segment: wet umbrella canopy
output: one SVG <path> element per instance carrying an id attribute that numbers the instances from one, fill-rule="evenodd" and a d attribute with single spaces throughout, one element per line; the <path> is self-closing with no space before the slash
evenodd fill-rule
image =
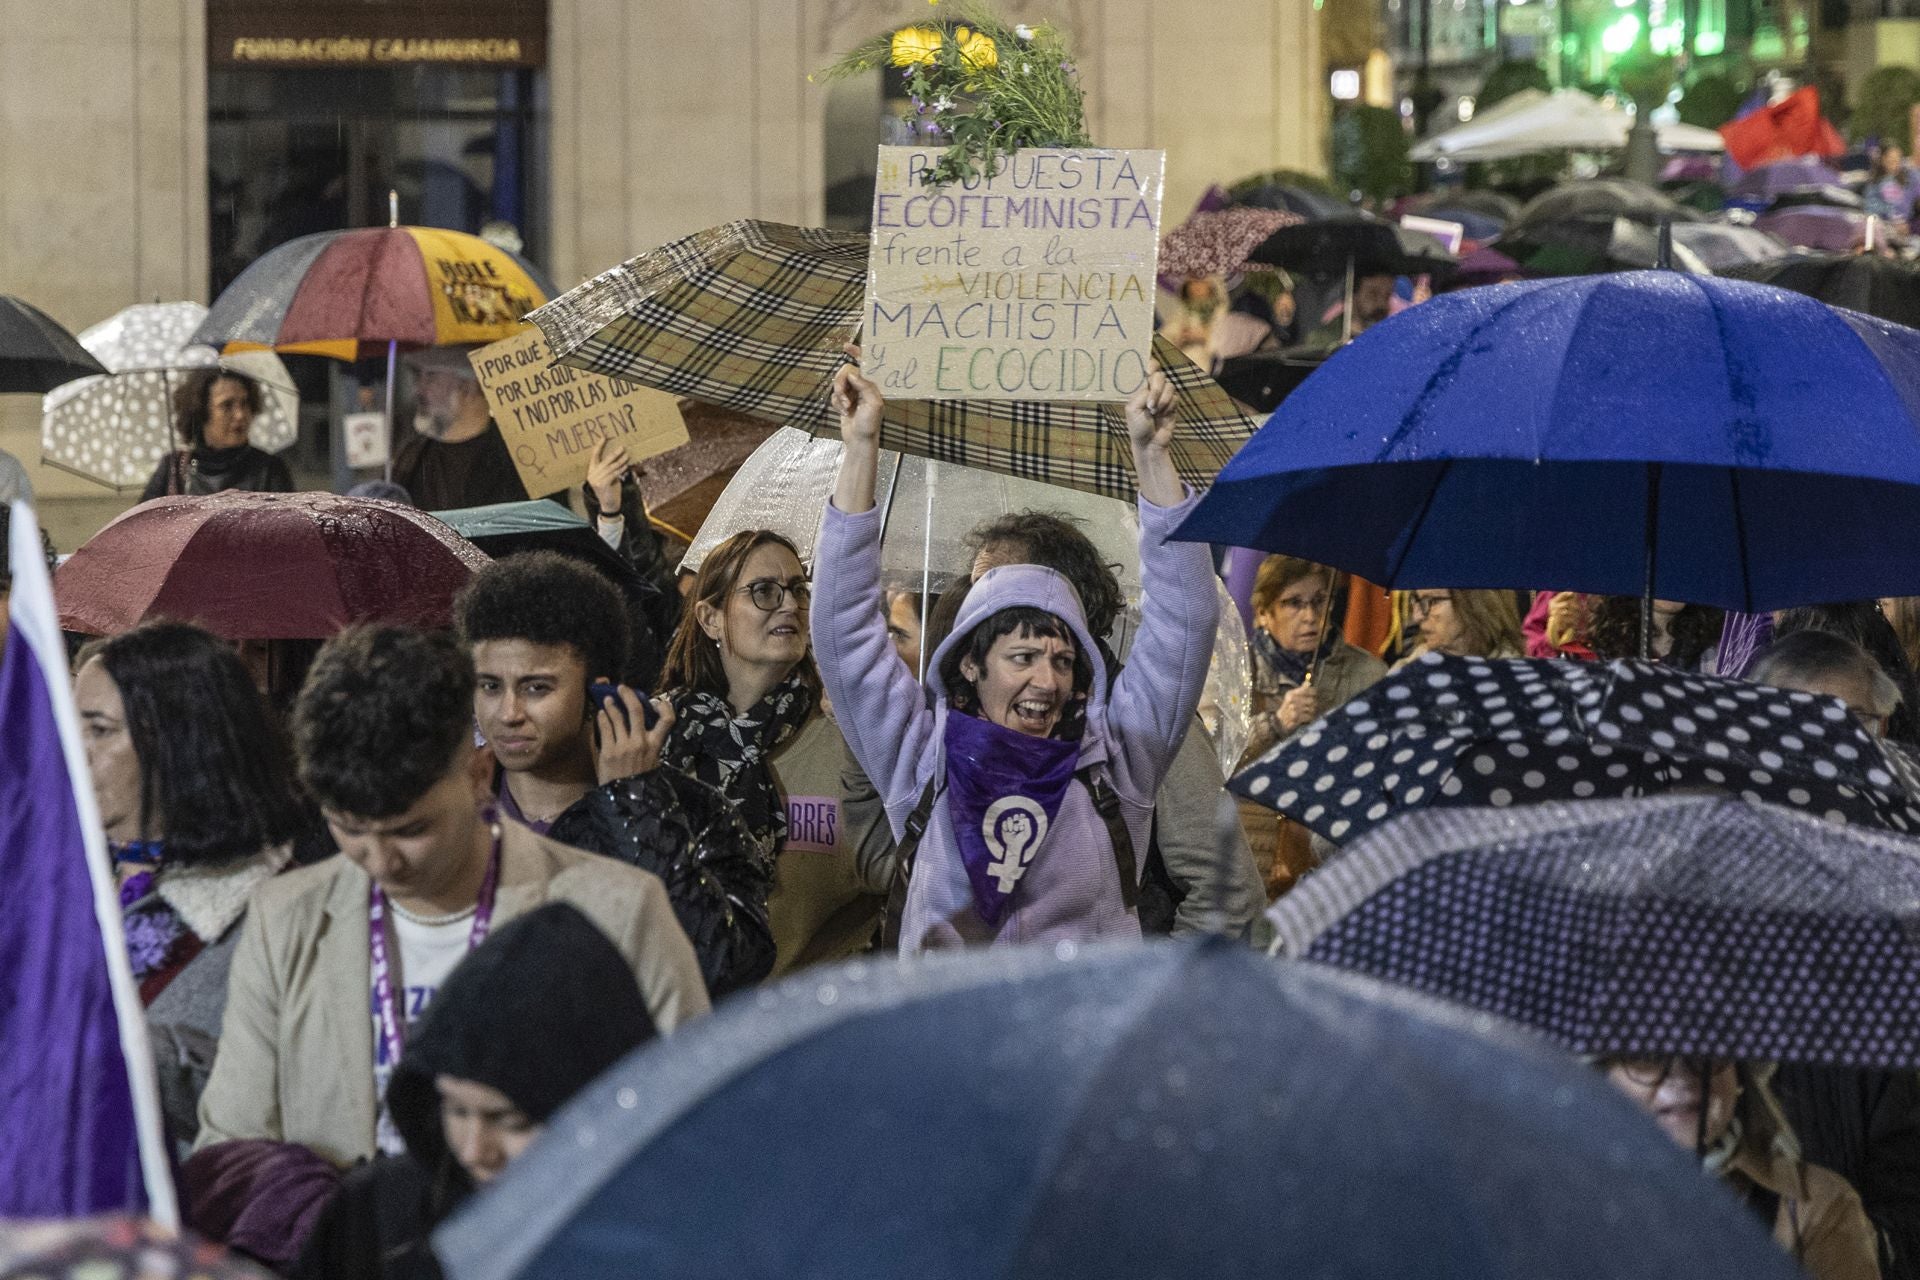
<path id="1" fill-rule="evenodd" d="M 1354 845 L 1298 886 L 1269 912 L 1286 953 L 1387 979 L 1533 1026 L 1580 1054 L 1647 1056 L 1674 1054 L 1720 1059 L 1906 1069 L 1920 1068 L 1920 846 L 1909 839 L 1847 827 L 1741 799 L 1690 796 L 1548 805 L 1516 810 L 1455 810 L 1408 816 Z"/>
<path id="2" fill-rule="evenodd" d="M 1219 939 L 1129 947 L 996 949 L 905 964 L 856 962 L 745 995 L 618 1065 L 554 1118 L 545 1137 L 434 1238 L 451 1280 L 633 1276 L 745 1280 L 815 1276 L 908 1277 L 1185 1278 L 1418 1276 L 1424 1279 L 1788 1278 L 1795 1270 L 1746 1211 L 1595 1074 L 1542 1045 L 1466 1014 L 1308 965 L 1277 964 Z M 809 1100 L 834 1099 L 832 1123 Z"/>
<path id="3" fill-rule="evenodd" d="M 1293 554 L 1393 587 L 1539 588 L 1638 596 L 1651 584 L 1659 597 L 1754 611 L 1904 592 L 1920 573 L 1920 334 L 1778 289 L 1674 272 L 1655 271 L 1491 286 L 1445 294 L 1373 326 L 1306 380 L 1227 466 L 1179 536 Z"/>
<path id="4" fill-rule="evenodd" d="M 1336 843 L 1354 840 L 1409 809 L 1529 805 L 1554 800 L 1638 796 L 1682 789 L 1716 790 L 1781 803 L 1833 819 L 1906 832 L 1920 831 L 1920 807 L 1904 759 L 1869 735 L 1839 699 L 1627 660 L 1604 664 L 1563 660 L 1462 658 L 1427 652 L 1265 754 L 1232 779 L 1233 791 L 1285 814 Z"/>
<path id="5" fill-rule="evenodd" d="M 1597 179 L 1564 183 L 1527 202 L 1510 225 L 1510 230 L 1521 230 L 1543 223 L 1580 219 L 1610 221 L 1616 217 L 1654 227 L 1663 221 L 1679 222 L 1697 220 L 1701 215 L 1654 188 L 1623 179 Z"/>
<path id="6" fill-rule="evenodd" d="M 447 626 L 453 596 L 489 558 L 427 513 L 395 503 L 317 493 L 278 494 L 230 491 L 202 497 L 161 498 L 139 505 L 106 526 L 62 564 L 54 577 L 62 628 L 88 634 L 114 635 L 152 617 L 195 622 L 227 640 L 328 638 L 350 623 L 372 621 L 431 627 Z"/>

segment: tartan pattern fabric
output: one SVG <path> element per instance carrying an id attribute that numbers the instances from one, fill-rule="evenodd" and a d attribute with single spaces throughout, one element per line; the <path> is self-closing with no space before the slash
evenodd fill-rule
<path id="1" fill-rule="evenodd" d="M 613 268 L 530 314 L 562 363 L 730 408 L 817 435 L 837 437 L 837 419 L 829 404 L 830 381 L 860 326 L 866 287 L 866 236 L 745 220 L 699 232 Z M 1116 402 L 889 401 L 880 440 L 884 448 L 1129 500 L 1136 490 L 1122 407 Z M 1255 428 L 1223 389 L 1158 334 L 1152 350 L 1177 392 L 1174 465 L 1187 482 L 1203 490 Z"/>

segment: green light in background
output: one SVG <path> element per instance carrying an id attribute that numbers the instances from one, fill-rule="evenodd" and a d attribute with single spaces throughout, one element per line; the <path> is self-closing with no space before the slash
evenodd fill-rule
<path id="1" fill-rule="evenodd" d="M 1725 37 L 1723 32 L 1709 30 L 1699 32 L 1694 38 L 1694 52 L 1701 56 L 1711 56 L 1723 53 L 1725 46 Z"/>
<path id="2" fill-rule="evenodd" d="M 1640 21 L 1637 15 L 1629 13 L 1622 15 L 1602 31 L 1600 39 L 1601 48 L 1608 53 L 1620 56 L 1632 50 L 1640 31 Z"/>
<path id="3" fill-rule="evenodd" d="M 1662 55 L 1676 54 L 1681 51 L 1684 40 L 1684 33 L 1682 25 L 1676 22 L 1652 28 L 1649 34 L 1649 44 L 1654 53 Z"/>

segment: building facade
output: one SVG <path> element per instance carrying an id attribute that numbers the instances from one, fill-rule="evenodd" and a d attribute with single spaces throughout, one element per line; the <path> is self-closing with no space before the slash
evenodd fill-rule
<path id="1" fill-rule="evenodd" d="M 866 36 L 929 13 L 915 0 L 447 0 L 0 0 L 0 291 L 27 298 L 76 331 L 138 301 L 210 298 L 258 253 L 302 232 L 385 223 L 389 190 L 398 194 L 402 219 L 514 235 L 563 288 L 667 240 L 739 216 L 821 226 L 856 193 L 885 127 L 883 83 L 809 84 L 807 74 Z M 1009 1 L 1008 16 L 1063 23 L 1078 49 L 1094 137 L 1108 145 L 1168 151 L 1166 217 L 1177 220 L 1209 184 L 1280 166 L 1323 173 L 1329 85 L 1316 0 L 1203 0 L 1174 6 L 1141 0 Z M 38 401 L 0 397 L 0 446 L 29 464 L 57 543 L 65 551 L 134 497 L 38 466 Z M 339 406 L 344 372 L 303 376 L 303 392 Z M 325 440 L 307 442 L 309 467 L 325 468 Z"/>

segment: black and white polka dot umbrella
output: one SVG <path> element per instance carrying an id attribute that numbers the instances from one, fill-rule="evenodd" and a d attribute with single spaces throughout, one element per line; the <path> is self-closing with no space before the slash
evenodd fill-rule
<path id="1" fill-rule="evenodd" d="M 1233 778 L 1230 789 L 1302 823 L 1338 845 L 1352 840 L 1399 812 L 1430 807 L 1508 806 L 1548 801 L 1642 796 L 1677 790 L 1718 790 L 1814 812 L 1833 821 L 1920 832 L 1920 800 L 1906 783 L 1902 763 L 1866 731 L 1839 700 L 1629 661 L 1602 664 L 1557 660 L 1460 658 L 1428 653 L 1275 747 Z"/>
<path id="2" fill-rule="evenodd" d="M 1379 828 L 1307 878 L 1269 911 L 1282 952 L 1389 980 L 1530 1025 L 1581 1054 L 1671 1055 L 1898 1069 L 1920 1068 L 1920 844 L 1910 838 L 1829 823 L 1809 814 L 1729 797 L 1693 795 L 1410 814 Z"/>

